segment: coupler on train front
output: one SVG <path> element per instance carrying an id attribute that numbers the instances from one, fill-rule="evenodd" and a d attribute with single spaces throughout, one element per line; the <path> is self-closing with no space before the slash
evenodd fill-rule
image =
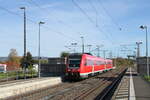
<path id="1" fill-rule="evenodd" d="M 67 72 L 65 76 L 66 81 L 67 80 L 76 81 L 80 80 L 80 73 L 78 72 Z"/>

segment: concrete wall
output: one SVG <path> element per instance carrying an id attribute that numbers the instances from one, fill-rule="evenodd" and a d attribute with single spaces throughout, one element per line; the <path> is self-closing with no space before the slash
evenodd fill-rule
<path id="1" fill-rule="evenodd" d="M 0 100 L 4 100 L 2 99 L 7 98 L 11 96 L 20 95 L 20 94 L 30 92 L 35 90 L 40 89 L 47 87 L 53 86 L 61 83 L 62 82 L 60 77 L 52 77 L 48 78 L 41 78 L 33 80 L 28 80 L 19 82 L 19 81 L 15 83 L 5 84 L 0 86 Z M 8 100 L 12 100 L 11 98 Z"/>
<path id="2" fill-rule="evenodd" d="M 137 59 L 137 72 L 142 75 L 147 75 L 147 62 L 146 57 L 140 57 L 138 58 Z M 150 56 L 149 58 L 149 69 L 150 67 Z M 149 70 L 149 72 L 150 72 L 150 71 Z"/>

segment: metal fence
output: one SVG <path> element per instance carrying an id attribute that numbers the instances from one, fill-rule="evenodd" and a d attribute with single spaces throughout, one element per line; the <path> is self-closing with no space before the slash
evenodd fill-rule
<path id="1" fill-rule="evenodd" d="M 65 73 L 66 69 L 66 65 L 64 64 L 42 64 L 41 67 L 41 75 L 44 76 L 63 76 Z"/>
<path id="2" fill-rule="evenodd" d="M 27 71 L 21 70 L 16 70 L 12 71 L 0 72 L 0 82 L 8 81 L 12 80 L 25 79 L 29 78 L 33 78 L 37 77 L 37 72 L 34 70 L 25 70 Z"/>
<path id="3" fill-rule="evenodd" d="M 147 60 L 146 59 L 148 58 L 144 57 L 140 57 L 136 59 L 137 63 L 137 72 L 141 75 L 147 75 Z M 149 58 L 149 69 L 150 67 L 150 56 Z M 149 72 L 150 72 L 150 71 L 149 70 Z"/>

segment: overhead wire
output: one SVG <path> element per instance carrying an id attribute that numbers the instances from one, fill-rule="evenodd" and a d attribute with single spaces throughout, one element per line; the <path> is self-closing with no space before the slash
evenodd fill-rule
<path id="1" fill-rule="evenodd" d="M 91 18 L 80 6 L 81 5 L 77 5 L 79 4 L 74 0 L 72 0 L 73 4 L 78 8 L 79 8 L 79 9 L 87 18 L 93 25 L 94 23 L 94 25 L 98 30 L 99 32 L 104 33 L 105 33 L 101 28 L 100 30 L 99 26 L 96 26 L 94 22 Z M 106 37 L 107 41 L 108 40 L 113 44 L 115 43 L 109 38 L 110 37 L 106 34 L 103 35 Z"/>
<path id="2" fill-rule="evenodd" d="M 108 16 L 111 20 L 114 25 L 118 28 L 119 28 L 120 31 L 121 29 L 121 28 L 119 24 L 117 23 L 108 11 L 104 6 L 102 2 L 100 1 L 102 0 L 97 0 L 99 5 L 100 5 Z"/>
<path id="3" fill-rule="evenodd" d="M 97 15 L 98 18 L 99 17 L 101 16 L 98 16 L 99 14 L 96 8 L 92 2 L 91 0 L 88 0 L 89 3 Z M 109 33 L 109 36 L 106 34 L 107 35 L 107 39 L 110 35 L 111 39 L 112 40 L 112 34 L 110 34 L 111 33 L 107 31 L 107 29 L 104 30 L 108 33 Z M 115 43 L 113 41 L 111 42 L 113 42 L 114 45 Z M 96 26 L 98 23 L 97 21 Z M 97 25 L 97 27 L 98 27 L 98 26 Z"/>
<path id="4" fill-rule="evenodd" d="M 91 0 L 88 0 L 89 3 L 97 15 L 97 17 L 101 17 L 99 15 L 99 13 L 96 8 L 94 4 L 93 4 Z M 107 31 L 109 30 L 105 29 L 106 32 L 109 33 L 109 36 L 106 34 L 108 39 L 109 38 L 110 35 L 110 39 L 113 40 L 112 33 L 110 32 Z M 115 44 L 114 40 L 113 42 L 112 40 L 113 44 Z M 97 23 L 98 25 L 98 20 Z"/>
<path id="5" fill-rule="evenodd" d="M 44 27 L 50 30 L 51 31 L 52 31 L 70 40 L 72 40 L 72 39 L 76 41 L 79 41 L 74 38 L 66 35 L 62 32 L 58 31 L 57 31 L 45 25 L 42 25 L 42 27 Z M 1 6 L 0 5 L 0 10 L 2 10 L 8 12 L 10 14 L 15 15 L 21 17 L 23 16 L 15 12 L 9 10 Z M 26 19 L 32 23 L 37 25 L 38 23 L 34 21 L 29 18 Z"/>
<path id="6" fill-rule="evenodd" d="M 74 2 L 75 5 L 79 8 L 82 13 L 84 13 L 84 16 L 85 14 L 88 19 L 89 21 L 90 19 L 90 22 L 94 24 L 94 22 L 86 12 L 73 0 L 71 1 Z M 35 6 L 39 8 L 40 10 L 44 11 L 48 10 L 42 7 L 34 1 L 32 0 L 31 0 L 27 2 L 30 3 L 30 4 Z M 98 12 L 90 0 L 88 0 L 94 10 L 95 10 L 96 14 L 96 27 L 98 27 L 98 15 L 99 17 Z M 72 28 L 70 25 L 68 25 L 61 20 L 56 17 L 54 18 L 58 21 L 57 22 L 62 24 L 69 28 L 69 29 Z M 54 12 L 53 15 L 49 10 L 49 14 L 52 14 L 50 15 L 54 16 Z M 102 32 L 103 32 L 102 29 L 98 29 Z M 106 34 L 107 35 L 106 38 L 108 38 L 110 37 Z M 78 32 L 76 33 L 81 33 L 79 32 Z M 111 42 L 112 42 L 112 41 L 111 40 Z"/>
<path id="7" fill-rule="evenodd" d="M 90 0 L 88 0 L 89 3 L 95 12 L 96 16 L 96 26 L 98 26 L 98 12 L 94 5 L 93 4 Z"/>
<path id="8" fill-rule="evenodd" d="M 79 5 L 73 0 L 72 0 L 73 4 L 77 7 L 78 7 L 80 11 L 84 14 L 91 23 L 95 24 L 93 20 L 91 18 Z"/>
<path id="9" fill-rule="evenodd" d="M 57 31 L 45 25 L 44 26 L 42 25 L 41 27 L 44 27 L 49 30 L 56 33 L 65 38 L 69 40 L 70 40 L 79 41 L 74 38 L 69 36 L 68 36 L 63 33 L 59 31 Z M 0 6 L 0 10 L 2 10 L 12 15 L 15 15 L 19 17 L 21 17 L 23 16 L 15 12 L 9 10 L 5 8 Z M 38 23 L 32 20 L 28 17 L 26 19 L 32 23 L 36 25 L 38 24 Z M 28 46 L 31 47 L 31 44 L 29 42 Z M 32 47 L 34 45 L 33 43 Z M 43 49 L 44 49 L 44 48 L 43 47 Z"/>
<path id="10" fill-rule="evenodd" d="M 67 24 L 62 20 L 58 18 L 55 14 L 56 13 L 53 13 L 49 10 L 42 7 L 37 3 L 33 0 L 28 0 L 30 1 L 27 0 L 29 4 L 33 5 L 40 9 L 42 12 L 46 12 L 47 13 L 48 12 L 51 16 L 55 17 L 55 19 L 58 23 L 62 24 L 68 28 L 73 30 L 74 32 L 74 30 L 71 25 Z M 82 32 L 75 31 L 80 34 Z"/>

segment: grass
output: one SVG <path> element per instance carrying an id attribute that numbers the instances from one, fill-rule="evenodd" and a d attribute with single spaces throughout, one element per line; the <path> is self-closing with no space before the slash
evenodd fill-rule
<path id="1" fill-rule="evenodd" d="M 150 76 L 145 75 L 144 78 L 146 80 L 149 82 L 150 82 Z"/>
<path id="2" fill-rule="evenodd" d="M 19 79 L 20 78 L 24 78 L 24 76 L 28 77 L 28 78 L 37 76 L 37 72 L 36 72 L 32 70 L 30 71 L 29 71 L 25 73 L 22 71 L 15 71 L 3 73 L 1 71 L 0 76 L 0 81 L 2 79 L 15 78 L 15 79 L 18 78 Z"/>

